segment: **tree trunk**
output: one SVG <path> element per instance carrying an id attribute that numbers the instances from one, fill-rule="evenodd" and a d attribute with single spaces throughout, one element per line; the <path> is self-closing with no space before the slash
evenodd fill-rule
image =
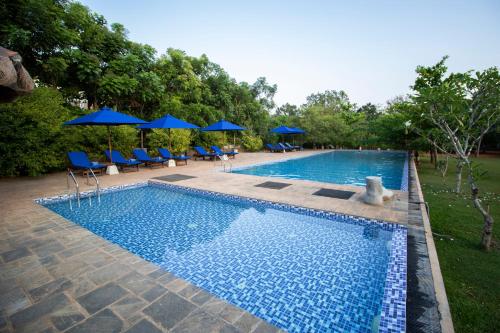
<path id="1" fill-rule="evenodd" d="M 482 136 L 479 140 L 477 147 L 476 153 L 475 156 L 478 157 L 479 157 L 481 145 L 482 140 Z"/>
<path id="2" fill-rule="evenodd" d="M 468 178 L 471 190 L 472 198 L 475 207 L 478 209 L 482 216 L 484 221 L 482 237 L 481 238 L 481 247 L 486 250 L 489 251 L 491 246 L 492 232 L 494 220 L 487 210 L 483 208 L 481 201 L 479 197 L 479 190 L 476 185 L 472 175 L 472 168 L 469 162 L 468 164 L 468 174 L 469 172 Z"/>
<path id="3" fill-rule="evenodd" d="M 434 164 L 434 157 L 432 149 L 429 150 L 430 159 L 430 163 L 433 164 Z"/>
<path id="4" fill-rule="evenodd" d="M 436 170 L 438 167 L 438 158 L 437 149 L 434 145 L 433 149 L 434 159 L 434 166 Z"/>
<path id="5" fill-rule="evenodd" d="M 456 174 L 456 182 L 455 191 L 457 194 L 461 193 L 462 176 L 463 162 L 459 159 L 458 161 L 457 159 Z"/>

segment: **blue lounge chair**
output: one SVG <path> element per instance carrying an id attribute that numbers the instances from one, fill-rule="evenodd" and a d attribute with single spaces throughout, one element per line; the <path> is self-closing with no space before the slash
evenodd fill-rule
<path id="1" fill-rule="evenodd" d="M 208 157 L 210 159 L 214 159 L 217 155 L 214 153 L 210 153 L 206 151 L 203 147 L 199 146 L 194 146 L 195 152 L 195 154 L 193 155 L 195 159 L 198 158 L 203 158 L 204 161 L 205 159 L 205 157 Z"/>
<path id="2" fill-rule="evenodd" d="M 165 160 L 173 159 L 176 161 L 184 161 L 186 165 L 187 165 L 188 160 L 192 157 L 190 156 L 184 155 L 186 156 L 180 156 L 172 155 L 170 151 L 168 149 L 164 148 L 158 148 L 158 151 L 162 158 L 167 159 Z"/>
<path id="3" fill-rule="evenodd" d="M 122 170 L 126 167 L 136 167 L 138 172 L 139 168 L 139 165 L 142 164 L 140 161 L 129 159 L 125 159 L 119 151 L 113 150 L 111 151 L 112 157 L 112 162 L 119 166 Z M 111 156 L 109 150 L 105 150 L 105 154 L 107 158 L 107 159 L 111 161 Z"/>
<path id="4" fill-rule="evenodd" d="M 152 158 L 147 154 L 147 152 L 142 149 L 138 148 L 134 149 L 133 148 L 133 153 L 137 160 L 145 164 L 146 166 L 151 165 L 151 166 L 155 165 L 159 165 L 164 166 L 163 164 L 168 160 L 165 159 L 160 157 L 156 157 Z"/>
<path id="5" fill-rule="evenodd" d="M 301 150 L 304 149 L 300 146 L 295 145 L 291 145 L 291 144 L 287 142 L 286 141 L 285 146 L 293 150 Z"/>
<path id="6" fill-rule="evenodd" d="M 282 143 L 278 143 L 277 146 L 278 146 L 283 150 L 288 151 L 292 151 L 293 149 L 286 146 Z"/>
<path id="7" fill-rule="evenodd" d="M 283 148 L 279 147 L 280 146 L 273 144 L 269 144 L 269 143 L 265 145 L 267 149 L 271 152 L 283 152 L 284 150 Z"/>
<path id="8" fill-rule="evenodd" d="M 85 152 L 75 151 L 71 151 L 73 152 L 68 152 L 68 157 L 71 164 L 71 168 L 74 169 L 84 170 L 88 169 L 97 170 L 101 171 L 107 167 L 106 165 L 100 163 L 92 162 L 89 159 L 86 153 Z"/>
<path id="9" fill-rule="evenodd" d="M 222 151 L 218 146 L 212 145 L 211 148 L 214 152 L 216 154 L 219 156 L 226 155 L 229 157 L 231 157 L 235 158 L 235 157 L 238 153 L 239 152 L 229 151 Z"/>

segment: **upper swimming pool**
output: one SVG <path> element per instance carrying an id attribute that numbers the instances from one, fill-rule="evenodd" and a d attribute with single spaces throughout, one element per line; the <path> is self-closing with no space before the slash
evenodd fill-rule
<path id="1" fill-rule="evenodd" d="M 41 200 L 41 204 L 75 223 L 231 303 L 283 329 L 293 332 L 325 332 L 338 331 L 361 332 L 401 332 L 405 330 L 406 270 L 406 228 L 399 225 L 256 200 L 176 186 L 157 182 L 150 182 L 126 188 L 111 189 L 102 195 L 100 205 L 95 202 L 89 207 L 88 199 L 83 198 L 81 207 L 71 209 L 67 201 L 60 198 Z"/>
<path id="2" fill-rule="evenodd" d="M 366 176 L 381 176 L 385 187 L 389 189 L 400 190 L 406 190 L 407 186 L 407 154 L 403 152 L 381 151 L 334 151 L 300 158 L 296 158 L 264 164 L 244 167 L 234 169 L 233 172 L 243 174 L 262 176 L 277 177 L 293 179 L 300 179 L 339 184 L 343 184 L 359 186 L 364 186 Z"/>

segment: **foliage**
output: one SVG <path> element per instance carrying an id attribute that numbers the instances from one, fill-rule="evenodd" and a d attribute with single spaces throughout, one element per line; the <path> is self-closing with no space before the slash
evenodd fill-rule
<path id="1" fill-rule="evenodd" d="M 62 123 L 70 118 L 69 110 L 62 106 L 63 98 L 56 90 L 48 88 L 38 88 L 30 95 L 17 99 L 14 103 L 0 104 L 0 150 L 0 175 L 5 176 L 20 175 L 38 175 L 42 173 L 63 168 L 65 164 L 65 152 L 71 148 L 73 141 L 73 137 L 61 127 Z"/>
<path id="2" fill-rule="evenodd" d="M 244 133 L 241 140 L 242 141 L 242 145 L 245 150 L 245 151 L 249 151 L 252 152 L 261 150 L 263 146 L 263 142 L 261 138 L 258 136 L 252 135 L 245 133 Z"/>
<path id="3" fill-rule="evenodd" d="M 191 139 L 191 131 L 182 129 L 172 129 L 169 131 L 165 129 L 153 129 L 147 135 L 147 145 L 152 152 L 152 155 L 154 155 L 157 148 L 169 148 L 172 154 L 179 154 L 184 153 L 189 150 Z"/>

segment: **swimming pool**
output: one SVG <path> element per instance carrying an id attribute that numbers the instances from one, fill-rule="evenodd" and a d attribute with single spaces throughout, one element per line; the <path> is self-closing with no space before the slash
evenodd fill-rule
<path id="1" fill-rule="evenodd" d="M 152 181 L 130 187 L 113 189 L 101 196 L 101 203 L 90 208 L 86 198 L 82 199 L 82 207 L 71 210 L 65 197 L 37 201 L 51 210 L 141 257 L 279 327 L 292 332 L 320 332 L 341 331 L 371 332 L 379 328 L 379 332 L 404 331 L 406 295 L 406 228 L 399 225 L 245 198 L 198 190 Z"/>
<path id="2" fill-rule="evenodd" d="M 407 155 L 405 152 L 383 151 L 340 151 L 317 154 L 311 156 L 298 158 L 288 159 L 282 161 L 243 167 L 234 169 L 233 172 L 243 174 L 294 179 L 300 179 L 331 183 L 361 186 L 365 186 L 365 178 L 368 176 L 381 176 L 385 187 L 389 189 L 400 190 L 406 190 L 407 186 Z"/>

